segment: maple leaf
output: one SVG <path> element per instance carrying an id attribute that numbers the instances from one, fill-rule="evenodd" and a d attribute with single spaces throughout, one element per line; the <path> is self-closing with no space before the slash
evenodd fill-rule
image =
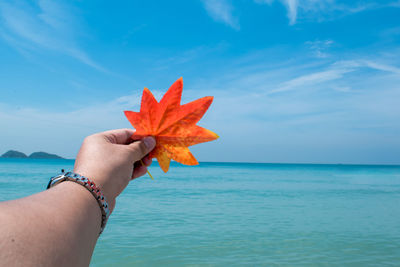
<path id="1" fill-rule="evenodd" d="M 156 158 L 161 168 L 164 172 L 168 171 L 171 159 L 186 165 L 198 165 L 196 158 L 191 153 L 188 147 L 200 143 L 211 141 L 217 139 L 218 135 L 211 131 L 196 125 L 203 116 L 213 101 L 213 97 L 209 96 L 201 98 L 187 104 L 181 105 L 181 98 L 183 86 L 183 81 L 180 77 L 168 90 L 158 103 L 149 89 L 145 88 L 142 96 L 140 112 L 124 111 L 127 118 L 136 130 L 132 137 L 133 140 L 137 140 L 147 136 L 153 136 L 156 140 L 156 146 L 153 151 L 149 154 L 150 158 Z"/>

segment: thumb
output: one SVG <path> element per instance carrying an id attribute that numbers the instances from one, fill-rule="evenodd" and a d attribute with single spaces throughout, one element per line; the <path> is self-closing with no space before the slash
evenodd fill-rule
<path id="1" fill-rule="evenodd" d="M 138 141 L 132 142 L 134 143 L 129 144 L 129 146 L 132 152 L 133 160 L 136 161 L 140 160 L 141 159 L 147 155 L 147 154 L 153 150 L 156 145 L 156 141 L 154 137 L 146 137 Z"/>

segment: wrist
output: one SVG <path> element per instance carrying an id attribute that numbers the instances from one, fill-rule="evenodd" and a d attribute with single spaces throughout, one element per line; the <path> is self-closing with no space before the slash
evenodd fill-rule
<path id="1" fill-rule="evenodd" d="M 64 181 L 48 190 L 56 200 L 54 201 L 55 205 L 53 207 L 57 214 L 63 217 L 63 221 L 70 225 L 75 225 L 74 221 L 80 221 L 80 224 L 89 222 L 90 227 L 97 235 L 101 230 L 101 226 L 102 214 L 99 208 L 96 200 L 85 188 L 78 184 L 70 181 Z"/>
<path id="2" fill-rule="evenodd" d="M 80 168 L 75 166 L 73 170 L 73 172 L 89 178 L 93 181 L 102 192 L 103 194 L 106 198 L 109 206 L 110 214 L 111 214 L 114 209 L 117 195 L 114 192 L 113 187 L 112 189 L 113 184 L 109 183 L 111 182 L 111 180 L 106 178 L 104 173 L 89 171 L 88 172 L 87 168 Z M 114 183 L 116 182 L 115 180 Z"/>
<path id="3" fill-rule="evenodd" d="M 101 212 L 101 227 L 100 234 L 104 229 L 110 214 L 109 205 L 106 198 L 103 194 L 102 190 L 97 186 L 95 182 L 88 178 L 79 174 L 72 172 L 66 172 L 65 173 L 63 169 L 61 174 L 51 178 L 47 187 L 48 189 L 59 184 L 66 182 L 71 182 L 77 185 L 81 188 L 84 189 L 92 195 L 92 199 L 96 201 Z"/>

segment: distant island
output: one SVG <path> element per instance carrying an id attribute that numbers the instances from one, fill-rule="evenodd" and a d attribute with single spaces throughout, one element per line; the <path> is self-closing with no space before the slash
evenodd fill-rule
<path id="1" fill-rule="evenodd" d="M 1 156 L 1 158 L 26 158 L 29 157 L 25 154 L 21 152 L 12 150 L 10 150 L 8 151 Z"/>
<path id="2" fill-rule="evenodd" d="M 63 158 L 55 154 L 52 154 L 44 152 L 35 152 L 28 156 L 25 154 L 21 152 L 13 150 L 10 150 L 0 156 L 0 158 L 23 158 L 42 159 L 63 159 Z"/>

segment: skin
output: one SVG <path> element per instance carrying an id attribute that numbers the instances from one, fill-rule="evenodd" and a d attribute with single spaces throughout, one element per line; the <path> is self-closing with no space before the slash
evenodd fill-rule
<path id="1" fill-rule="evenodd" d="M 88 266 L 96 243 L 98 238 L 101 224 L 101 211 L 96 200 L 87 189 L 77 183 L 65 181 L 48 190 L 20 199 L 0 203 L 0 266 Z M 133 141 L 129 138 L 135 131 L 127 129 L 119 129 L 96 134 L 85 138 L 75 162 L 74 172 L 87 177 L 100 187 L 108 202 L 111 211 L 115 208 L 116 198 L 126 187 L 130 181 L 145 174 L 152 160 L 145 156 L 155 147 L 155 138 L 147 137 L 138 141 Z M 146 165 L 141 165 L 140 160 Z"/>

